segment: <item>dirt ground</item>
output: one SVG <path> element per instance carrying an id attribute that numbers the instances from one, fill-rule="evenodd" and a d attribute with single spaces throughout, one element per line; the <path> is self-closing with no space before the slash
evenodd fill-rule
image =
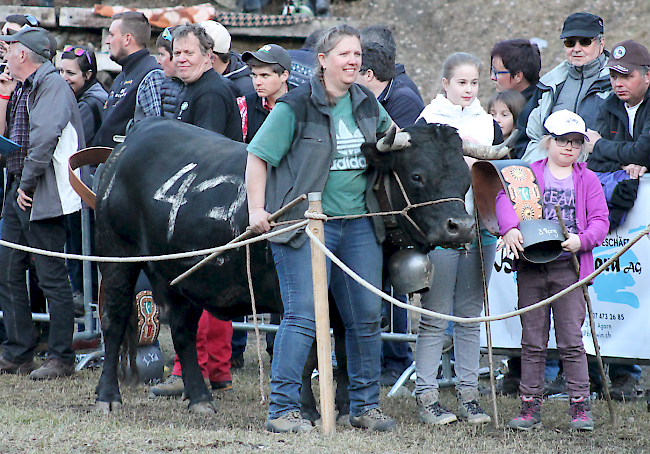
<path id="1" fill-rule="evenodd" d="M 242 453 L 276 452 L 281 453 L 445 453 L 464 454 L 476 452 L 483 454 L 522 453 L 552 454 L 573 452 L 590 453 L 650 453 L 650 417 L 645 402 L 617 404 L 618 420 L 616 424 L 609 423 L 606 403 L 599 401 L 594 404 L 595 431 L 591 434 L 568 433 L 567 402 L 546 401 L 543 408 L 544 429 L 530 433 L 514 433 L 503 429 L 503 424 L 518 410 L 518 400 L 501 396 L 498 400 L 500 428 L 496 430 L 491 424 L 475 428 L 462 422 L 443 427 L 426 427 L 418 422 L 415 401 L 407 392 L 403 397 L 386 398 L 387 388 L 382 388 L 380 403 L 385 412 L 395 418 L 399 427 L 391 434 L 378 434 L 352 429 L 338 429 L 334 436 L 326 437 L 317 429 L 305 435 L 271 434 L 264 431 L 267 403 L 260 404 L 257 357 L 251 335 L 243 369 L 233 371 L 233 391 L 224 393 L 212 392 L 219 412 L 214 415 L 192 415 L 182 399 L 148 398 L 148 386 L 140 385 L 135 388 L 122 388 L 124 406 L 121 412 L 108 415 L 97 414 L 93 409 L 94 391 L 100 372 L 99 367 L 82 371 L 71 379 L 35 382 L 25 377 L 0 374 L 0 454 L 37 453 Z M 171 346 L 168 327 L 164 326 L 161 334 L 162 346 L 167 358 L 171 358 Z M 441 392 L 441 401 L 449 408 L 455 408 L 455 399 L 450 389 Z M 265 372 L 264 391 L 268 397 L 268 359 L 263 352 Z M 481 398 L 482 407 L 494 415 L 489 398 Z M 315 379 L 312 386 L 317 390 L 318 384 Z"/>

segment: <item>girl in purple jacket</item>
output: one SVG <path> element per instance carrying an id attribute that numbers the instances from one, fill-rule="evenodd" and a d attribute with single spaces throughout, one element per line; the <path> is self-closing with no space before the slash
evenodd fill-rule
<path id="1" fill-rule="evenodd" d="M 544 124 L 549 133 L 539 144 L 540 149 L 547 149 L 548 158 L 530 164 L 543 196 L 544 219 L 557 220 L 555 205 L 560 205 L 562 216 L 570 233 L 568 239 L 562 243 L 563 255 L 550 263 L 536 264 L 521 260 L 517 263 L 518 307 L 524 308 L 553 295 L 594 271 L 592 249 L 603 241 L 608 231 L 608 211 L 604 194 L 598 178 L 579 161 L 584 161 L 584 142 L 587 138 L 584 121 L 577 114 L 563 109 L 550 115 Z M 521 315 L 522 334 L 521 345 L 522 374 L 520 388 L 522 403 L 520 415 L 508 422 L 509 428 L 525 430 L 541 427 L 541 405 L 544 388 L 544 371 L 552 308 L 557 346 L 563 365 L 570 402 L 571 430 L 594 430 L 589 399 L 589 382 L 586 353 L 583 345 L 581 328 L 585 317 L 585 301 L 582 291 L 576 290 L 550 304 Z M 496 200 L 496 213 L 506 253 L 512 252 L 517 260 L 523 249 L 523 236 L 518 229 L 519 219 L 505 192 L 501 190 Z M 570 253 L 578 254 L 581 267 L 579 277 L 570 260 Z"/>

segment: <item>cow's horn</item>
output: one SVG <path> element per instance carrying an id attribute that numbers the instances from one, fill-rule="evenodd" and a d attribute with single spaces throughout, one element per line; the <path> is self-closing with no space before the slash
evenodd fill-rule
<path id="1" fill-rule="evenodd" d="M 488 146 L 473 143 L 463 140 L 463 151 L 464 155 L 484 160 L 491 160 L 503 158 L 513 147 L 518 135 L 518 130 L 515 130 L 506 141 L 498 145 Z"/>
<path id="2" fill-rule="evenodd" d="M 410 145 L 410 140 L 411 138 L 409 132 L 398 132 L 396 127 L 390 128 L 385 137 L 379 140 L 377 144 L 377 150 L 380 152 L 387 152 L 404 149 Z"/>

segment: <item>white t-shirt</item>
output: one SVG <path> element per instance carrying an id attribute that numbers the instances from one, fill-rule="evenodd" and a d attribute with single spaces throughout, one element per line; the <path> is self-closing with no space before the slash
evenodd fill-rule
<path id="1" fill-rule="evenodd" d="M 630 136 L 634 137 L 634 123 L 636 114 L 638 109 L 642 102 L 642 101 L 636 105 L 632 107 L 629 107 L 626 102 L 624 105 L 628 116 L 629 122 L 629 130 Z"/>

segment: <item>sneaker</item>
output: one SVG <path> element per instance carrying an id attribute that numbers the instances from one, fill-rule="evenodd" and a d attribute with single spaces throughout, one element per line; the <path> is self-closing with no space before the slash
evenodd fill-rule
<path id="1" fill-rule="evenodd" d="M 358 416 L 350 416 L 349 418 L 351 427 L 368 429 L 383 432 L 395 430 L 396 425 L 395 421 L 390 417 L 384 414 L 379 408 L 375 407 Z"/>
<path id="2" fill-rule="evenodd" d="M 44 364 L 39 368 L 30 373 L 30 378 L 35 380 L 50 379 L 74 375 L 75 371 L 74 362 L 65 362 L 58 358 L 52 358 L 46 360 Z"/>
<path id="3" fill-rule="evenodd" d="M 231 357 L 230 361 L 231 369 L 242 369 L 244 366 L 244 358 L 243 354 L 241 355 L 236 355 Z"/>
<path id="4" fill-rule="evenodd" d="M 421 421 L 427 424 L 442 425 L 448 424 L 457 421 L 457 416 L 441 406 L 438 400 L 437 392 L 432 392 L 416 396 L 417 404 L 419 408 L 419 416 Z"/>
<path id="5" fill-rule="evenodd" d="M 38 367 L 35 362 L 32 360 L 21 363 L 15 363 L 3 357 L 0 357 L 0 374 L 12 374 L 25 375 L 29 374 Z"/>
<path id="6" fill-rule="evenodd" d="M 632 375 L 617 375 L 612 381 L 610 389 L 610 395 L 612 399 L 622 402 L 629 401 L 634 401 L 638 399 L 637 388 L 638 381 Z"/>
<path id="7" fill-rule="evenodd" d="M 277 433 L 293 432 L 294 433 L 308 432 L 312 430 L 313 426 L 311 422 L 302 418 L 299 410 L 293 410 L 283 414 L 279 418 L 267 420 L 265 426 L 267 431 Z"/>
<path id="8" fill-rule="evenodd" d="M 227 391 L 232 391 L 233 389 L 231 380 L 226 380 L 228 381 L 210 381 L 208 386 L 208 382 L 206 385 L 209 389 L 211 387 L 212 390 Z"/>
<path id="9" fill-rule="evenodd" d="M 165 382 L 152 387 L 149 393 L 149 397 L 164 396 L 169 397 L 173 397 L 182 396 L 184 391 L 184 384 L 181 376 L 175 375 L 170 375 Z M 209 383 L 206 385 L 209 386 Z"/>
<path id="10" fill-rule="evenodd" d="M 458 396 L 459 404 L 459 413 L 458 418 L 472 424 L 481 424 L 491 422 L 491 417 L 481 408 L 477 399 L 478 397 L 478 390 L 471 389 L 466 392 L 460 392 Z"/>
<path id="11" fill-rule="evenodd" d="M 392 370 L 386 370 L 381 373 L 379 382 L 381 386 L 391 387 L 395 385 L 396 381 L 400 378 L 401 374 L 396 371 Z"/>
<path id="12" fill-rule="evenodd" d="M 542 428 L 541 413 L 541 399 L 527 396 L 522 396 L 522 405 L 520 414 L 516 417 L 510 420 L 507 424 L 508 428 L 520 430 L 528 430 Z"/>
<path id="13" fill-rule="evenodd" d="M 546 397 L 553 395 L 566 393 L 567 391 L 566 384 L 566 380 L 563 374 L 558 374 L 554 381 L 545 382 L 545 386 L 543 396 Z"/>
<path id="14" fill-rule="evenodd" d="M 497 392 L 503 395 L 510 396 L 517 396 L 519 392 L 520 377 L 511 374 L 508 371 L 499 382 L 497 385 Z"/>
<path id="15" fill-rule="evenodd" d="M 571 421 L 569 426 L 569 430 L 588 431 L 592 431 L 594 428 L 589 399 L 584 397 L 578 398 L 571 398 L 569 413 L 571 416 Z"/>

